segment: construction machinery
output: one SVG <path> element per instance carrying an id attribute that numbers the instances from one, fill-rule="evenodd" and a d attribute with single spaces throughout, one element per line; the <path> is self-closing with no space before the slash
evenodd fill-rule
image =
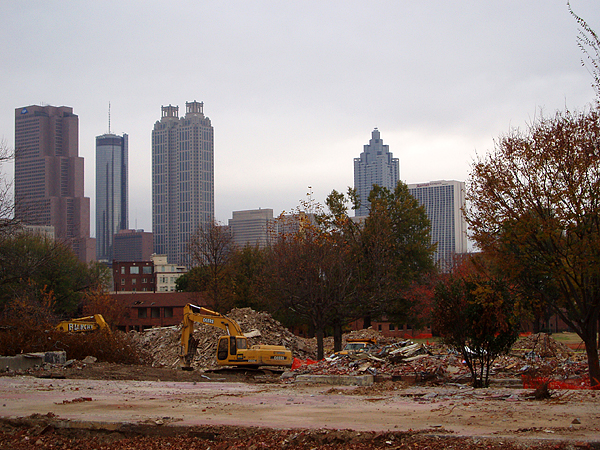
<path id="1" fill-rule="evenodd" d="M 59 331 L 68 332 L 87 332 L 97 330 L 110 331 L 110 328 L 101 314 L 95 314 L 95 315 L 71 319 L 60 322 L 56 327 Z"/>
<path id="2" fill-rule="evenodd" d="M 335 353 L 339 355 L 354 354 L 354 353 L 371 352 L 377 348 L 377 343 L 376 339 L 370 338 L 356 338 L 352 339 L 347 339 L 344 349 L 339 352 Z"/>
<path id="3" fill-rule="evenodd" d="M 228 334 L 218 338 L 216 354 L 217 362 L 220 366 L 230 366 L 256 368 L 262 366 L 288 367 L 292 365 L 292 352 L 283 346 L 275 345 L 252 345 L 249 349 L 247 339 L 238 323 L 222 314 L 191 304 L 184 306 L 181 339 L 181 366 L 183 370 L 192 370 L 191 366 L 199 343 L 193 336 L 195 322 L 220 328 Z"/>

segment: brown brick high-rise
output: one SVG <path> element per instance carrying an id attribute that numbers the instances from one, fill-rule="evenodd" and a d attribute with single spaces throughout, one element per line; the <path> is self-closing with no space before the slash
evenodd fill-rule
<path id="1" fill-rule="evenodd" d="M 15 217 L 26 224 L 54 226 L 56 238 L 62 240 L 72 247 L 80 260 L 87 262 L 95 259 L 95 240 L 90 237 L 90 199 L 84 196 L 84 161 L 78 154 L 78 116 L 74 114 L 71 107 L 38 106 L 34 105 L 15 109 Z"/>

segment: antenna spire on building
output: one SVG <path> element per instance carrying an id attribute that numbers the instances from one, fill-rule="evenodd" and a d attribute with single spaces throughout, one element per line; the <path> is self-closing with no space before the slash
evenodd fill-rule
<path id="1" fill-rule="evenodd" d="M 110 103 L 109 101 L 108 110 L 108 134 L 112 133 L 111 132 L 110 125 L 110 118 L 111 120 L 110 113 Z"/>

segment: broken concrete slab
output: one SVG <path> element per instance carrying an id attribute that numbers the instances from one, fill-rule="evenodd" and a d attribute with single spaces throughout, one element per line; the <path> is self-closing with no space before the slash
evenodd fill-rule
<path id="1" fill-rule="evenodd" d="M 45 352 L 27 353 L 14 356 L 4 356 L 0 357 L 0 370 L 5 371 L 12 371 L 32 369 L 37 366 L 41 366 L 45 363 L 56 364 L 63 364 L 66 360 L 66 352 L 62 351 L 58 351 L 54 352 Z"/>

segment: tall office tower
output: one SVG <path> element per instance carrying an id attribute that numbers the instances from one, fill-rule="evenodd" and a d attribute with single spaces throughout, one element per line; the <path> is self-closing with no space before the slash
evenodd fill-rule
<path id="1" fill-rule="evenodd" d="M 399 162 L 398 158 L 393 158 L 393 154 L 389 150 L 389 145 L 383 145 L 379 130 L 375 128 L 372 133 L 372 137 L 368 145 L 364 145 L 364 149 L 359 158 L 354 158 L 354 186 L 357 191 L 361 203 L 360 207 L 355 214 L 357 216 L 367 216 L 369 213 L 369 205 L 368 198 L 374 184 L 394 190 L 399 180 Z"/>
<path id="2" fill-rule="evenodd" d="M 465 205 L 465 182 L 449 181 L 442 180 L 419 184 L 408 184 L 409 191 L 425 208 L 431 224 L 431 237 L 432 243 L 438 243 L 434 258 L 440 270 L 447 271 L 452 268 L 454 254 L 467 253 L 467 228 L 462 209 Z"/>
<path id="3" fill-rule="evenodd" d="M 15 150 L 17 156 L 15 160 L 15 218 L 26 224 L 50 226 L 54 226 L 56 238 L 63 241 L 72 248 L 81 261 L 89 262 L 95 259 L 95 240 L 90 237 L 90 199 L 84 196 L 84 159 L 78 155 L 78 116 L 74 114 L 71 107 L 38 106 L 34 105 L 15 109 Z"/>
<path id="4" fill-rule="evenodd" d="M 114 257 L 113 243 L 115 234 L 122 230 L 128 229 L 128 135 L 119 136 L 109 133 L 96 137 L 96 256 L 99 261 L 107 261 L 111 264 Z"/>
<path id="5" fill-rule="evenodd" d="M 262 248 L 266 247 L 270 242 L 270 237 L 274 227 L 273 213 L 273 209 L 258 209 L 256 210 L 233 211 L 232 216 L 228 223 L 234 242 L 237 247 L 243 247 L 247 245 Z"/>
<path id="6" fill-rule="evenodd" d="M 186 102 L 186 117 L 178 118 L 178 106 L 163 106 L 161 120 L 156 122 L 152 134 L 152 181 L 154 252 L 158 254 L 164 254 L 172 264 L 189 264 L 188 243 L 191 236 L 202 226 L 212 225 L 214 217 L 214 134 L 210 119 L 203 114 L 203 102 Z"/>

